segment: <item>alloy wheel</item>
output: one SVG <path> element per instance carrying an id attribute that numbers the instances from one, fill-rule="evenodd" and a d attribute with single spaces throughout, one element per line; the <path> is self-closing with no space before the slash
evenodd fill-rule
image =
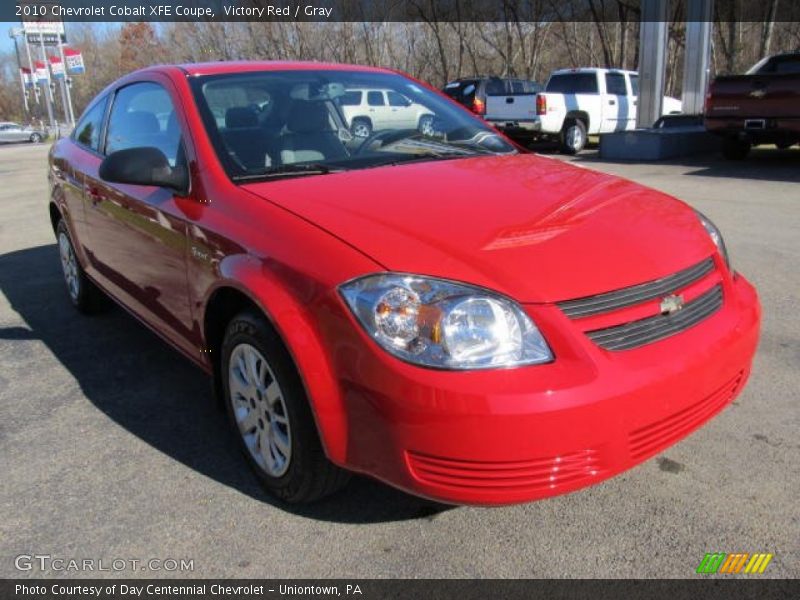
<path id="1" fill-rule="evenodd" d="M 61 264 L 68 292 L 72 300 L 77 302 L 80 292 L 80 284 L 77 261 L 75 254 L 70 241 L 65 233 L 60 232 L 58 236 L 58 241 Z"/>
<path id="2" fill-rule="evenodd" d="M 229 393 L 233 414 L 240 433 L 252 458 L 265 473 L 272 477 L 281 477 L 288 470 L 291 460 L 291 428 L 282 390 L 273 371 L 260 351 L 250 344 L 242 343 L 236 346 L 230 354 L 229 365 Z"/>

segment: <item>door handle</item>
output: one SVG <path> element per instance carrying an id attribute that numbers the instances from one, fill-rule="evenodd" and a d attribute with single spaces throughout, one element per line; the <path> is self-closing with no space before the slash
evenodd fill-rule
<path id="1" fill-rule="evenodd" d="M 507 104 L 511 104 L 515 101 L 513 97 L 508 97 L 507 96 L 506 101 Z"/>
<path id="2" fill-rule="evenodd" d="M 609 99 L 608 103 L 610 104 L 608 105 L 616 105 L 616 101 L 613 99 Z"/>

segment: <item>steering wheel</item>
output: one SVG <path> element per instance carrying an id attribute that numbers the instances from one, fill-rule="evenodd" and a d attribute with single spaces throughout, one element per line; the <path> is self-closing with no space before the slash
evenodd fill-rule
<path id="1" fill-rule="evenodd" d="M 384 146 L 409 137 L 414 134 L 418 133 L 417 129 L 403 129 L 399 130 L 388 130 L 374 133 L 362 141 L 355 149 L 353 155 L 360 155 L 376 148 L 377 143 L 380 142 L 380 146 Z"/>

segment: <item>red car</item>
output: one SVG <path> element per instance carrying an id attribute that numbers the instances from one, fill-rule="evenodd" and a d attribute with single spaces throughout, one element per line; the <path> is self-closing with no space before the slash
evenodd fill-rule
<path id="1" fill-rule="evenodd" d="M 97 310 L 108 295 L 212 376 L 248 461 L 270 492 L 289 502 L 313 501 L 341 487 L 350 472 L 365 473 L 411 493 L 452 503 L 505 504 L 553 496 L 600 482 L 664 450 L 721 411 L 745 386 L 757 342 L 761 309 L 754 288 L 731 267 L 721 235 L 710 221 L 678 200 L 628 181 L 521 151 L 474 115 L 424 84 L 390 70 L 333 64 L 245 62 L 152 67 L 129 75 L 109 86 L 87 108 L 71 138 L 57 141 L 50 154 L 50 211 L 70 299 L 83 313 Z M 340 101 L 355 90 L 385 90 L 384 98 L 401 97 L 426 108 L 426 124 L 387 120 L 366 138 L 353 135 Z"/>

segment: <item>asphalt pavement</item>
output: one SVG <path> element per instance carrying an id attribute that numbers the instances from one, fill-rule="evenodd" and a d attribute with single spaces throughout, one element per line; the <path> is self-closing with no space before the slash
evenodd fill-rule
<path id="1" fill-rule="evenodd" d="M 659 456 L 599 486 L 549 500 L 502 508 L 445 507 L 404 494 L 366 478 L 355 478 L 344 492 L 319 504 L 297 509 L 278 503 L 263 493 L 246 467 L 214 402 L 205 376 L 119 308 L 92 319 L 77 315 L 67 300 L 47 210 L 46 145 L 0 146 L 0 577 L 76 576 L 309 577 L 691 577 L 706 552 L 769 552 L 775 555 L 763 577 L 800 577 L 800 270 L 800 150 L 758 149 L 745 162 L 731 163 L 714 156 L 655 164 L 605 164 L 592 151 L 570 160 L 586 167 L 619 174 L 683 198 L 714 220 L 724 233 L 735 267 L 757 285 L 764 309 L 762 338 L 750 383 L 734 404 L 697 432 Z M 48 555 L 56 559 L 125 560 L 124 571 L 82 572 L 15 568 L 15 556 Z M 189 572 L 130 568 L 131 560 L 193 560 Z"/>

